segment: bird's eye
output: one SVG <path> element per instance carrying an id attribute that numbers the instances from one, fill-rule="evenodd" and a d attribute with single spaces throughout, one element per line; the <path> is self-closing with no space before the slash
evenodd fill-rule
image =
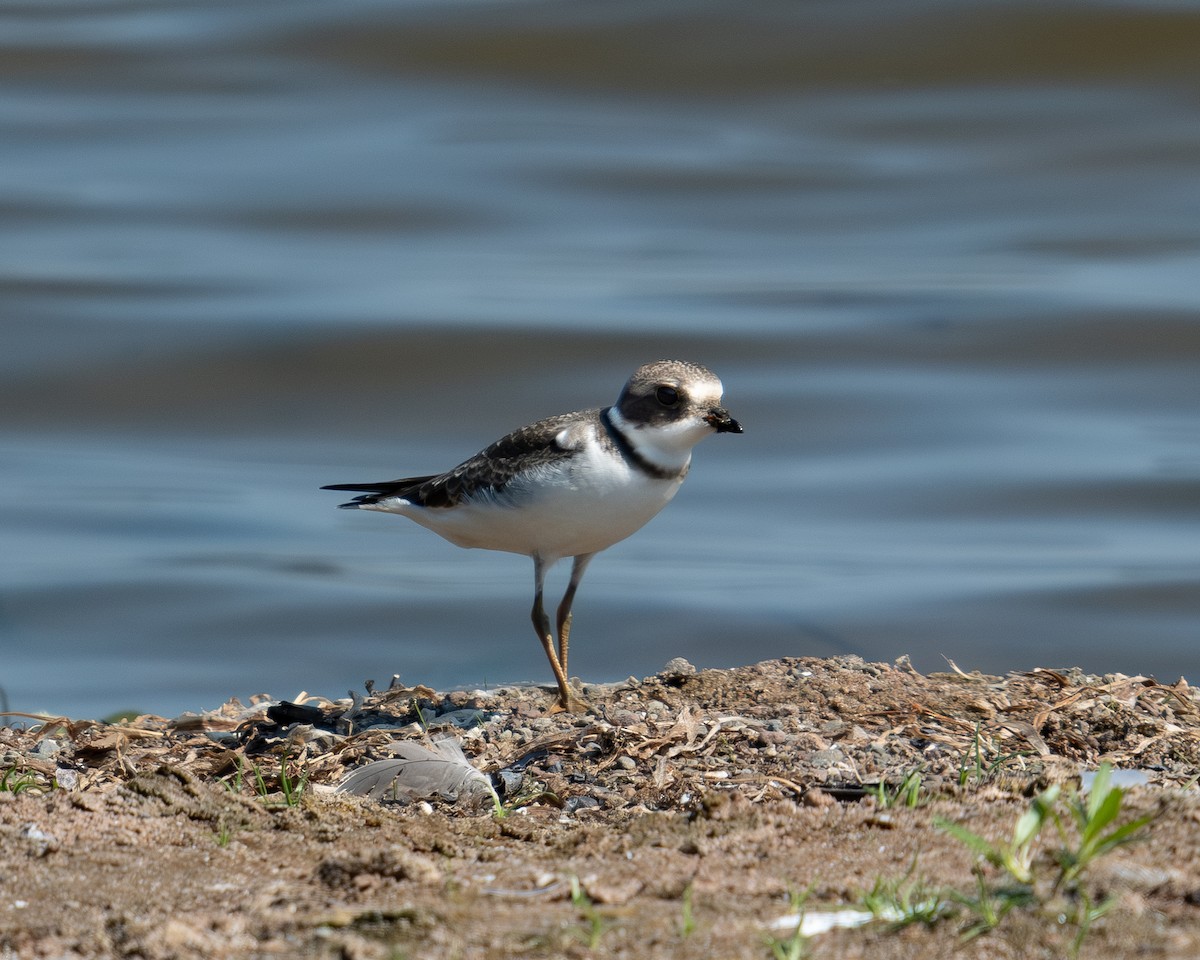
<path id="1" fill-rule="evenodd" d="M 679 401 L 679 395 L 677 390 L 673 387 L 664 385 L 657 388 L 656 395 L 657 400 L 663 405 L 668 407 L 675 406 Z"/>

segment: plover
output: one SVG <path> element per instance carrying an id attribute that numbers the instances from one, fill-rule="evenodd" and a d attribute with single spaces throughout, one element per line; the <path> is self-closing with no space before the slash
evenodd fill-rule
<path id="1" fill-rule="evenodd" d="M 554 416 L 515 430 L 448 472 L 375 483 L 338 483 L 321 488 L 362 493 L 340 507 L 392 513 L 408 517 L 457 545 L 523 554 L 534 560 L 535 593 L 531 619 L 555 677 L 559 696 L 556 709 L 572 709 L 573 701 L 567 674 L 572 606 L 581 578 L 595 554 L 633 534 L 670 502 L 689 471 L 692 447 L 711 433 L 742 433 L 742 427 L 722 406 L 722 382 L 704 366 L 677 360 L 663 360 L 641 366 L 627 382 L 615 405 Z M 557 648 L 543 604 L 545 574 L 559 559 L 574 558 L 569 582 L 556 614 Z"/>

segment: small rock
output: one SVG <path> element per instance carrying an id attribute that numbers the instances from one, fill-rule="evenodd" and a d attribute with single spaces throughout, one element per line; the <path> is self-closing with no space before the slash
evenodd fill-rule
<path id="1" fill-rule="evenodd" d="M 34 823 L 26 823 L 21 827 L 20 836 L 29 842 L 30 851 L 34 857 L 42 857 L 60 848 L 60 841 L 53 835 L 45 832 Z"/>
<path id="2" fill-rule="evenodd" d="M 519 701 L 513 709 L 514 715 L 521 719 L 531 719 L 542 715 L 541 709 L 531 701 Z"/>
<path id="3" fill-rule="evenodd" d="M 23 838 L 36 841 L 50 841 L 54 839 L 51 835 L 44 832 L 34 823 L 30 822 L 23 825 L 21 829 L 20 834 Z"/>
<path id="4" fill-rule="evenodd" d="M 523 772 L 506 768 L 499 771 L 497 776 L 503 789 L 499 791 L 503 797 L 512 797 L 519 791 L 524 778 Z"/>
<path id="5" fill-rule="evenodd" d="M 675 657 L 666 663 L 660 672 L 659 675 L 665 679 L 678 679 L 695 675 L 697 671 L 696 667 L 682 657 Z"/>
<path id="6" fill-rule="evenodd" d="M 845 758 L 843 752 L 839 749 L 835 747 L 818 751 L 812 754 L 809 759 L 813 766 L 820 768 L 825 768 L 830 767 L 842 762 Z"/>
<path id="7" fill-rule="evenodd" d="M 31 752 L 33 755 L 43 759 L 48 759 L 60 752 L 62 748 L 60 743 L 55 739 L 47 737 L 41 740 Z"/>
<path id="8" fill-rule="evenodd" d="M 568 798 L 563 805 L 563 810 L 568 814 L 573 814 L 581 810 L 588 809 L 595 809 L 601 806 L 600 802 L 596 797 L 584 795 Z"/>
<path id="9" fill-rule="evenodd" d="M 457 708 L 428 719 L 430 728 L 451 726 L 463 729 L 469 729 L 494 722 L 501 715 L 497 713 L 471 708 Z"/>
<path id="10" fill-rule="evenodd" d="M 631 758 L 625 755 L 623 755 L 616 760 L 616 765 L 627 771 L 634 771 L 637 767 L 637 763 Z"/>

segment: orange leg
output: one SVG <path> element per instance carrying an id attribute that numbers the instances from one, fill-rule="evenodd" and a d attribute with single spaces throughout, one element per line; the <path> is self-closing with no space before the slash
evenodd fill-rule
<path id="1" fill-rule="evenodd" d="M 571 709 L 572 698 L 565 671 L 561 665 L 548 618 L 543 605 L 544 580 L 547 567 L 540 557 L 533 556 L 535 567 L 535 597 L 531 615 L 534 628 L 545 651 L 558 687 L 559 697 L 555 712 Z"/>
<path id="2" fill-rule="evenodd" d="M 594 554 L 584 554 L 574 558 L 570 581 L 557 611 L 557 629 L 559 641 L 558 658 L 564 674 L 568 674 L 569 637 L 572 620 L 572 606 L 577 589 L 585 571 Z"/>

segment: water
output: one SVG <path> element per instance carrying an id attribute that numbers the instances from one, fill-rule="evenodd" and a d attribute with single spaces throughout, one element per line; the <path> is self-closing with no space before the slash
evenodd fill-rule
<path id="1" fill-rule="evenodd" d="M 746 435 L 706 440 L 678 499 L 647 528 L 597 559 L 580 590 L 571 671 L 595 681 L 651 672 L 675 655 L 716 667 L 781 655 L 842 653 L 994 671 L 1063 665 L 1195 679 L 1200 672 L 1200 209 L 1199 10 L 1181 3 L 638 3 L 106 2 L 8 4 L 0 19 L 0 637 L 9 706 L 89 717 L 128 708 L 174 714 L 257 692 L 339 694 L 369 677 L 444 685 L 550 678 L 527 618 L 533 571 L 521 557 L 459 550 L 401 519 L 337 511 L 320 484 L 437 471 L 533 417 L 610 402 L 635 365 L 664 355 L 694 359 L 717 370 Z"/>

